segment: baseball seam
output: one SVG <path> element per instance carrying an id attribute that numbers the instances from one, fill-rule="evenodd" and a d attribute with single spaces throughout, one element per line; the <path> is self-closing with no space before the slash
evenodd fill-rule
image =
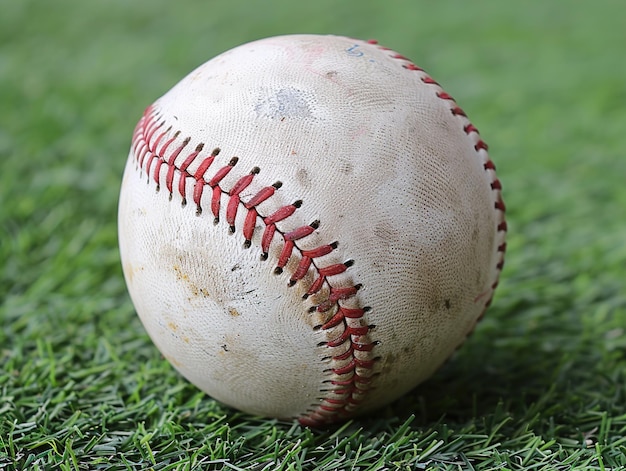
<path id="1" fill-rule="evenodd" d="M 371 340 L 370 333 L 375 326 L 366 324 L 365 315 L 369 307 L 347 307 L 340 302 L 355 298 L 361 284 L 338 287 L 333 286 L 331 278 L 345 272 L 354 264 L 353 260 L 322 266 L 316 259 L 329 254 L 339 246 L 337 241 L 306 250 L 300 248 L 297 243 L 313 233 L 321 225 L 319 220 L 288 231 L 281 231 L 276 224 L 291 217 L 302 205 L 302 200 L 281 207 L 269 215 L 260 214 L 258 206 L 272 197 L 283 184 L 279 182 L 263 187 L 245 202 L 240 195 L 262 170 L 255 166 L 248 174 L 240 177 L 230 189 L 224 189 L 221 183 L 237 164 L 238 158 L 233 156 L 227 165 L 218 168 L 210 178 L 206 175 L 221 151 L 217 147 L 208 155 L 203 154 L 204 142 L 193 146 L 190 136 L 180 141 L 181 133 L 168 127 L 154 105 L 146 109 L 133 134 L 132 152 L 138 167 L 148 175 L 148 182 L 155 181 L 157 193 L 164 184 L 171 200 L 176 190 L 182 198 L 181 206 L 187 206 L 187 183 L 193 184 L 193 199 L 198 217 L 203 213 L 202 200 L 206 186 L 210 187 L 210 208 L 214 224 L 218 224 L 224 211 L 230 234 L 237 232 L 235 221 L 239 211 L 247 211 L 241 231 L 244 237 L 243 248 L 250 248 L 258 219 L 264 224 L 261 239 L 262 260 L 268 260 L 271 245 L 277 243 L 282 247 L 273 273 L 281 274 L 293 256 L 300 257 L 296 268 L 291 273 L 287 287 L 292 287 L 312 271 L 315 279 L 307 288 L 303 301 L 323 293 L 308 310 L 309 314 L 318 313 L 325 316 L 325 322 L 315 326 L 314 331 L 334 332 L 339 335 L 318 344 L 331 352 L 321 358 L 330 365 L 323 371 L 329 377 L 324 380 L 317 403 L 312 404 L 298 419 L 303 425 L 317 426 L 333 421 L 355 410 L 370 387 L 374 364 L 378 359 L 372 353 L 377 342 Z M 193 173 L 189 170 L 195 162 L 201 162 Z M 226 210 L 222 209 L 222 200 L 227 197 Z M 185 156 L 182 164 L 178 165 L 181 155 Z"/>
<path id="2" fill-rule="evenodd" d="M 463 121 L 463 132 L 473 139 L 474 149 L 483 162 L 483 169 L 491 175 L 490 189 L 496 193 L 496 200 L 493 207 L 498 213 L 497 226 L 497 233 L 498 237 L 497 246 L 498 257 L 496 265 L 496 276 L 488 291 L 477 296 L 474 301 L 478 302 L 486 297 L 482 312 L 478 320 L 482 319 L 486 310 L 491 304 L 495 290 L 498 285 L 500 274 L 504 265 L 504 257 L 506 250 L 505 238 L 507 230 L 505 215 L 506 208 L 502 198 L 502 185 L 495 173 L 496 169 L 495 165 L 488 155 L 488 146 L 482 139 L 478 130 L 469 120 L 465 112 L 456 102 L 452 96 L 445 92 L 441 86 L 421 68 L 414 64 L 409 59 L 387 47 L 378 44 L 377 40 L 368 40 L 367 43 L 387 53 L 391 58 L 402 62 L 402 68 L 420 74 L 420 79 L 423 83 L 433 87 L 436 91 L 436 96 L 448 103 L 452 114 Z"/>

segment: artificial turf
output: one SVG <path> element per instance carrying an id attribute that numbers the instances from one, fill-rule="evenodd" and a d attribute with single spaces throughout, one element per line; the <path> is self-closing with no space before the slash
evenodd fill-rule
<path id="1" fill-rule="evenodd" d="M 198 470 L 202 469 L 311 470 L 441 469 L 452 470 L 626 470 L 626 84 L 624 9 L 622 0 L 556 2 L 483 0 L 467 3 L 438 1 L 252 2 L 93 1 L 59 0 L 52 2 L 0 0 L 0 469 L 49 470 Z M 260 37 L 297 32 L 331 33 L 376 40 L 406 55 L 433 75 L 461 104 L 488 143 L 504 187 L 509 233 L 505 270 L 493 304 L 470 340 L 434 377 L 403 398 L 375 414 L 326 430 L 309 430 L 297 424 L 247 416 L 215 402 L 180 377 L 152 345 L 135 314 L 123 283 L 117 246 L 116 209 L 119 186 L 133 128 L 143 109 L 193 68 L 221 51 Z"/>

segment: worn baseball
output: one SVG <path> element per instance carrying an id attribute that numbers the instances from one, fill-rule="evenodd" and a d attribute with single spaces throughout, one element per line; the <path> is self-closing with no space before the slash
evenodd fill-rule
<path id="1" fill-rule="evenodd" d="M 119 241 L 124 274 L 134 306 L 153 342 L 182 375 L 213 398 L 249 413 L 281 418 L 296 418 L 304 425 L 321 425 L 358 415 L 391 402 L 431 375 L 467 337 L 490 304 L 503 262 L 506 227 L 500 184 L 484 142 L 461 108 L 430 76 L 403 56 L 376 43 L 335 36 L 291 35 L 264 39 L 239 46 L 201 65 L 145 110 L 136 127 L 122 183 L 119 207 Z"/>

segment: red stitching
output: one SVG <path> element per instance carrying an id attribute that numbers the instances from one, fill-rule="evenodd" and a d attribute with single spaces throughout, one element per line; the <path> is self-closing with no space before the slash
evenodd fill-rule
<path id="1" fill-rule="evenodd" d="M 298 241 L 311 235 L 320 225 L 319 220 L 283 233 L 275 225 L 291 216 L 303 205 L 301 200 L 281 207 L 270 215 L 260 215 L 257 206 L 273 196 L 283 183 L 278 182 L 260 189 L 248 201 L 242 201 L 240 195 L 254 180 L 261 170 L 257 167 L 238 179 L 230 189 L 223 188 L 221 182 L 236 166 L 238 159 L 234 156 L 228 164 L 217 168 L 211 178 L 206 176 L 215 164 L 220 149 L 216 148 L 207 156 L 200 156 L 205 144 L 199 143 L 184 159 L 181 165 L 176 164 L 190 144 L 191 138 L 187 137 L 176 147 L 174 142 L 180 138 L 180 131 L 172 132 L 171 128 L 164 129 L 165 125 L 156 108 L 152 106 L 146 109 L 134 132 L 132 148 L 136 163 L 157 185 L 158 192 L 164 178 L 170 201 L 175 190 L 182 198 L 181 205 L 186 206 L 186 181 L 193 181 L 193 197 L 197 215 L 203 214 L 202 199 L 206 186 L 211 190 L 210 208 L 216 225 L 220 220 L 222 198 L 226 197 L 225 219 L 231 233 L 236 231 L 235 223 L 238 211 L 246 211 L 242 232 L 244 239 L 244 248 L 250 247 L 258 219 L 264 224 L 261 240 L 262 260 L 267 260 L 271 244 L 278 244 L 282 246 L 274 272 L 280 274 L 291 258 L 297 256 L 300 260 L 288 283 L 291 287 L 303 279 L 312 268 L 316 278 L 302 298 L 307 299 L 327 286 L 328 296 L 310 308 L 309 312 L 329 313 L 328 319 L 314 330 L 327 330 L 343 326 L 342 332 L 334 339 L 319 344 L 331 348 L 342 346 L 341 353 L 323 358 L 332 365 L 325 373 L 340 376 L 324 381 L 331 387 L 321 391 L 325 395 L 299 418 L 300 422 L 307 425 L 321 425 L 348 415 L 358 404 L 370 386 L 370 377 L 377 358 L 371 353 L 377 343 L 368 338 L 373 326 L 360 324 L 369 308 L 347 308 L 340 302 L 354 297 L 361 286 L 334 287 L 329 279 L 346 271 L 354 264 L 354 260 L 323 266 L 318 265 L 317 259 L 330 253 L 338 247 L 337 241 L 304 251 L 298 247 Z M 196 161 L 201 162 L 192 174 L 188 169 Z M 179 185 L 174 188 L 174 180 L 178 173 Z M 365 352 L 365 356 L 356 357 L 354 352 Z M 163 177 L 163 165 L 167 169 Z"/>
<path id="2" fill-rule="evenodd" d="M 496 200 L 494 207 L 499 213 L 499 219 L 497 225 L 497 230 L 501 235 L 502 241 L 498 247 L 499 258 L 496 264 L 496 268 L 497 272 L 495 281 L 492 283 L 491 292 L 484 304 L 484 308 L 480 318 L 491 303 L 496 285 L 498 285 L 500 273 L 504 265 L 504 258 L 506 247 L 504 240 L 507 230 L 507 226 L 504 214 L 506 210 L 501 194 L 502 186 L 495 174 L 496 169 L 494 164 L 489 158 L 487 152 L 488 146 L 481 138 L 477 128 L 468 121 L 463 126 L 463 131 L 469 136 L 474 136 L 475 140 L 474 148 L 478 155 L 484 159 L 484 169 L 492 174 L 491 190 L 496 192 Z M 450 110 L 453 115 L 463 119 L 467 120 L 466 113 L 457 105 L 452 96 L 445 92 L 438 83 L 423 70 L 402 56 L 384 47 L 375 46 L 384 51 L 388 51 L 389 58 L 404 61 L 403 67 L 410 71 L 416 72 L 421 74 L 420 80 L 425 84 L 434 86 L 436 90 L 435 93 L 437 97 L 447 101 L 450 105 Z M 369 43 L 376 45 L 376 43 Z"/>

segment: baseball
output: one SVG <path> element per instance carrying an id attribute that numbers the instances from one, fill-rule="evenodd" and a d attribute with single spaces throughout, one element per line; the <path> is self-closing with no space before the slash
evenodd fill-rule
<path id="1" fill-rule="evenodd" d="M 405 57 L 374 42 L 334 36 L 294 35 L 263 39 L 236 47 L 201 65 L 145 110 L 135 129 L 122 183 L 119 207 L 119 242 L 124 275 L 132 301 L 148 333 L 165 358 L 186 378 L 218 401 L 252 414 L 298 420 L 304 425 L 318 426 L 360 415 L 393 401 L 430 376 L 464 341 L 491 302 L 503 263 L 506 228 L 501 187 L 483 140 L 457 103 L 431 77 Z"/>

